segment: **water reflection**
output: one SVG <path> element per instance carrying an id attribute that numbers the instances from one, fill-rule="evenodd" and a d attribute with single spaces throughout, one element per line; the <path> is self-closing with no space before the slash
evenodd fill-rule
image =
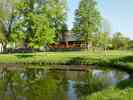
<path id="1" fill-rule="evenodd" d="M 89 69 L 91 70 L 85 72 L 81 71 L 61 71 L 53 70 L 51 71 L 46 69 L 36 68 L 32 68 L 20 70 L 9 70 L 5 68 L 3 68 L 0 72 L 0 100 L 80 100 L 80 98 L 92 93 L 98 91 L 111 85 L 115 84 L 121 80 L 126 79 L 129 77 L 126 73 L 114 70 L 105 70 L 107 71 L 95 69 Z"/>

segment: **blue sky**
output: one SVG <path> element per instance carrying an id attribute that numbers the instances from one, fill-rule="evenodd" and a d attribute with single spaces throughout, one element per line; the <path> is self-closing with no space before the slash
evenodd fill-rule
<path id="1" fill-rule="evenodd" d="M 110 22 L 111 26 L 112 33 L 119 32 L 123 32 L 125 36 L 127 36 L 133 39 L 133 0 L 97 0 L 99 9 L 101 13 L 102 16 Z M 73 25 L 74 19 L 74 12 L 77 7 L 78 9 L 79 0 L 68 0 L 68 12 L 67 23 L 70 29 Z"/>

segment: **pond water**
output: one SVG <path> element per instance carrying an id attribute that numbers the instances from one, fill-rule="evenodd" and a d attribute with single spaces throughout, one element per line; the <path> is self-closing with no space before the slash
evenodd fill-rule
<path id="1" fill-rule="evenodd" d="M 94 69 L 90 69 L 86 71 L 70 71 L 64 70 L 66 71 L 56 70 L 50 70 L 42 68 L 30 68 L 22 69 L 24 68 L 18 69 L 16 68 L 12 70 L 7 68 L 1 68 L 0 73 L 0 100 L 79 100 L 84 97 L 90 94 L 98 91 L 108 87 L 114 85 L 120 81 L 129 78 L 129 76 L 127 73 L 120 71 L 116 70 Z"/>

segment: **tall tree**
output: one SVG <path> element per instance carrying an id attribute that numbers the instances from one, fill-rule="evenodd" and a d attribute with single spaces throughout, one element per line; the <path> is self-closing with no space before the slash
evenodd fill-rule
<path id="1" fill-rule="evenodd" d="M 73 31 L 76 33 L 83 34 L 81 38 L 82 39 L 86 42 L 90 44 L 93 40 L 95 38 L 93 38 L 96 32 L 98 32 L 99 29 L 101 25 L 101 19 L 100 12 L 98 10 L 97 6 L 97 2 L 94 0 L 80 0 L 80 4 L 79 7 L 76 11 L 75 23 L 74 24 Z"/>

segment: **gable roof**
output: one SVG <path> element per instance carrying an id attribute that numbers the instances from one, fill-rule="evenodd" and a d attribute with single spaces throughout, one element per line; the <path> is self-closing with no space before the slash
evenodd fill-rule
<path id="1" fill-rule="evenodd" d="M 59 38 L 59 41 L 63 42 L 66 41 L 80 41 L 80 36 L 81 38 L 80 34 L 78 34 L 70 32 L 66 32 L 62 34 L 61 34 Z"/>

